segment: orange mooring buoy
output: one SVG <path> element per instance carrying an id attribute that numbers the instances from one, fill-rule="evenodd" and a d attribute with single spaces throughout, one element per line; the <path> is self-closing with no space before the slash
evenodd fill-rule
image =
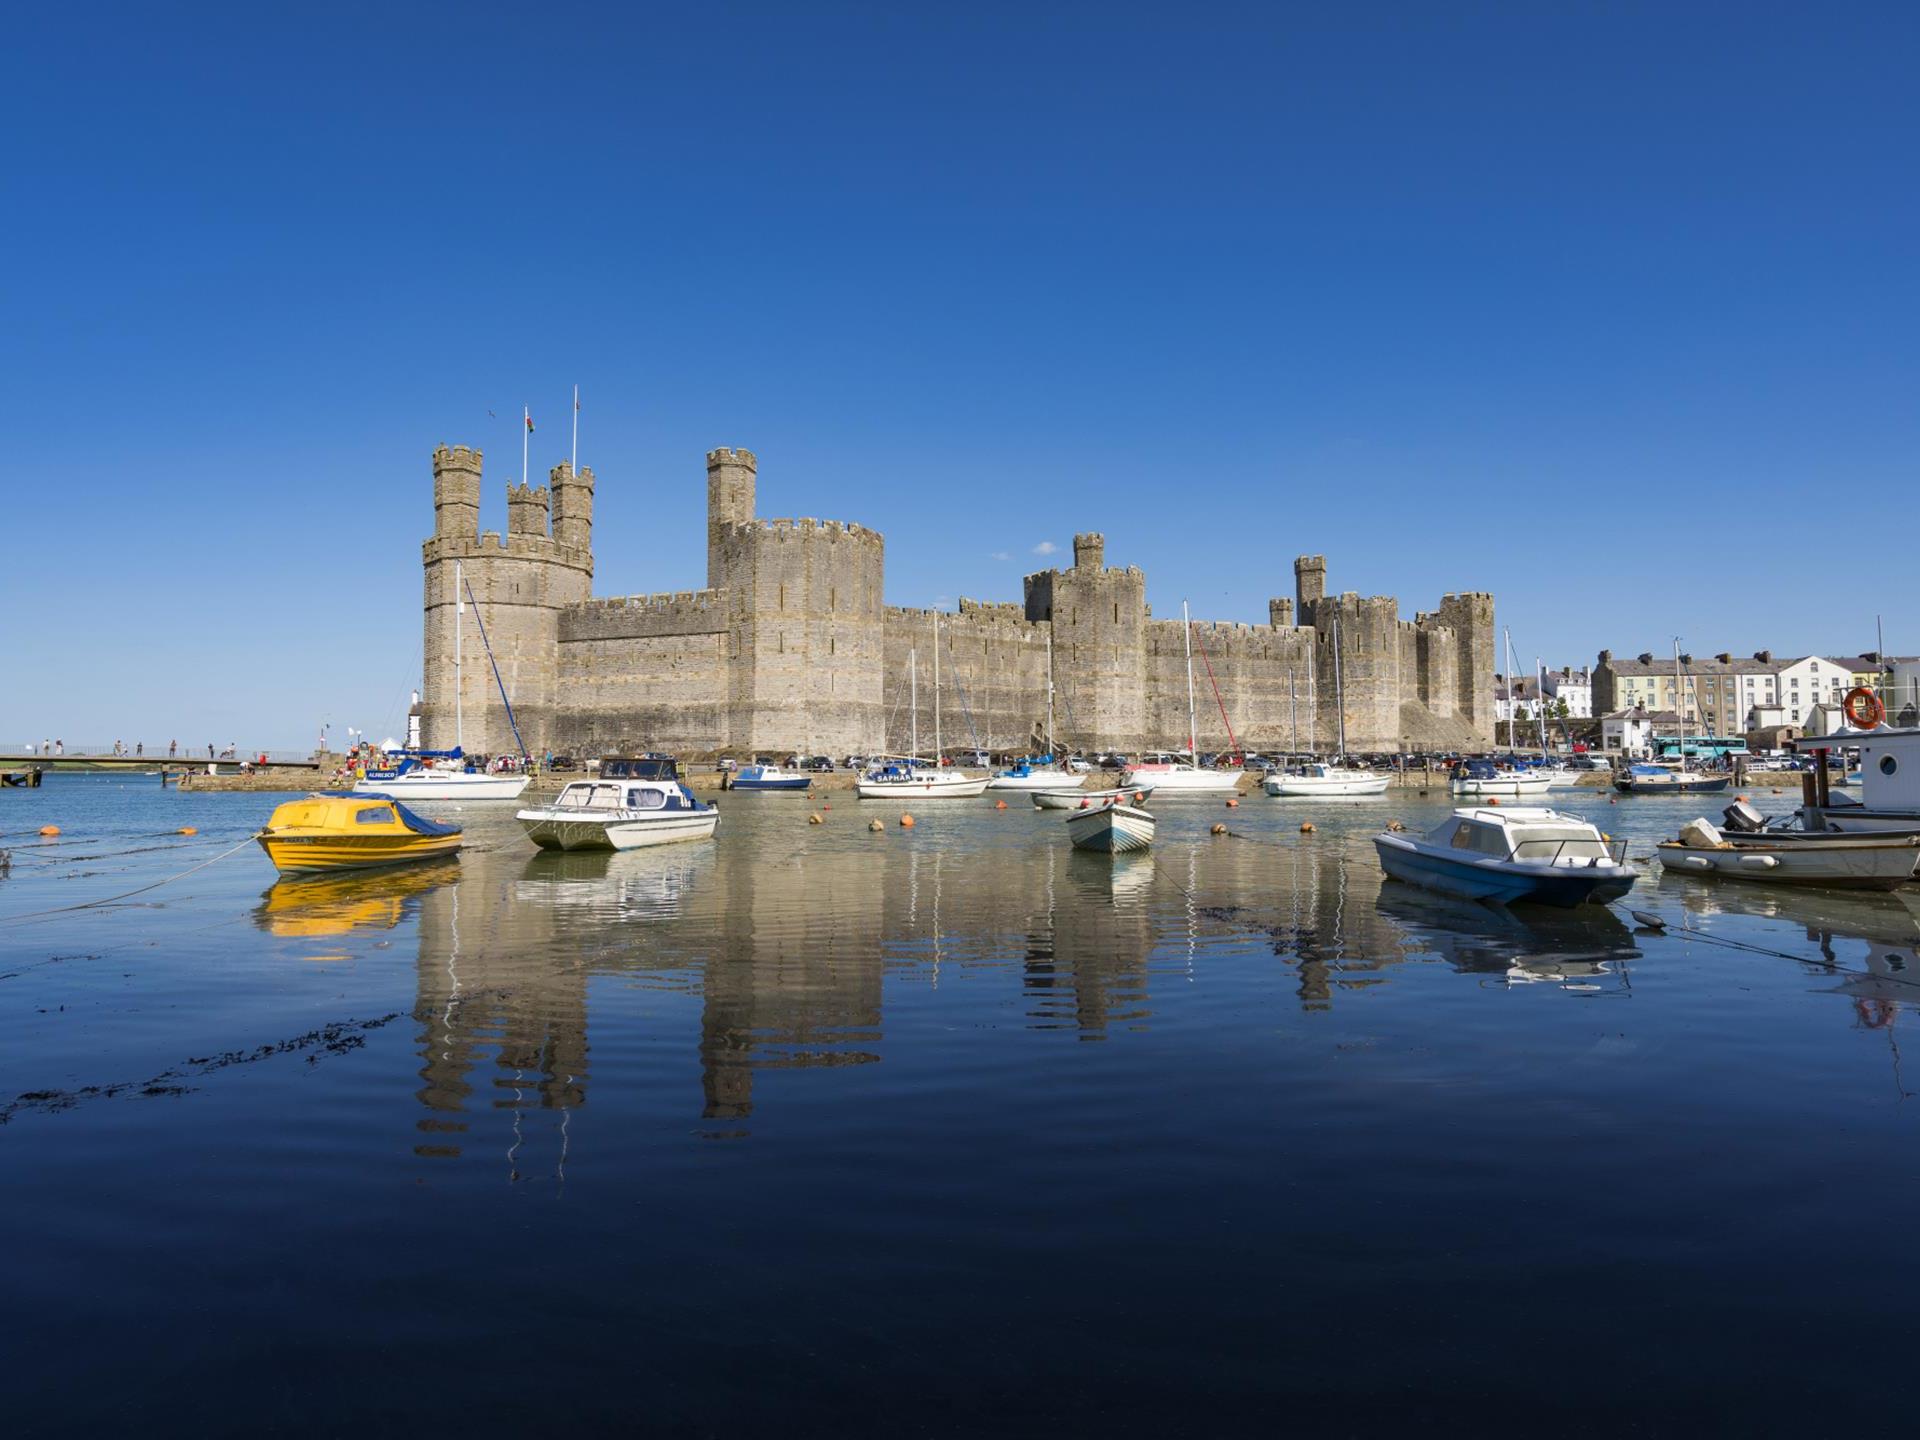
<path id="1" fill-rule="evenodd" d="M 1230 798 L 1225 801 L 1226 808 L 1236 808 L 1240 801 L 1236 798 Z"/>
<path id="2" fill-rule="evenodd" d="M 62 833 L 60 827 L 56 825 L 41 826 L 38 832 L 39 836 L 46 837 L 56 836 Z"/>
<path id="3" fill-rule="evenodd" d="M 1003 799 L 996 801 L 995 809 L 1003 810 L 1007 808 L 1007 802 Z"/>
<path id="4" fill-rule="evenodd" d="M 1500 803 L 1499 797 L 1488 797 L 1486 802 L 1489 807 L 1498 807 Z"/>
<path id="5" fill-rule="evenodd" d="M 189 826 L 178 829 L 176 833 L 189 836 L 198 834 L 197 828 Z"/>
<path id="6" fill-rule="evenodd" d="M 1311 822 L 1303 822 L 1300 827 L 1300 833 L 1306 834 L 1315 833 L 1315 825 Z"/>
<path id="7" fill-rule="evenodd" d="M 899 823 L 900 827 L 905 828 L 912 828 L 916 823 L 911 814 L 904 813 L 900 816 Z"/>

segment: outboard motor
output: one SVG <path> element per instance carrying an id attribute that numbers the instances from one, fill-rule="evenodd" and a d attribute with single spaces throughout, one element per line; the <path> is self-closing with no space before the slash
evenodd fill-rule
<path id="1" fill-rule="evenodd" d="M 1761 813 L 1745 800 L 1737 800 L 1723 810 L 1723 825 L 1726 830 L 1737 832 L 1758 832 L 1764 828 L 1765 821 Z"/>

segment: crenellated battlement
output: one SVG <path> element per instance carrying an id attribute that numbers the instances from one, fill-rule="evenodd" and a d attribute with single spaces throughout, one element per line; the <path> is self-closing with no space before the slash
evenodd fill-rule
<path id="1" fill-rule="evenodd" d="M 884 544 L 883 537 L 879 532 L 851 522 L 820 520 L 811 517 L 795 518 L 782 517 L 770 519 L 755 519 L 724 523 L 719 527 L 721 536 L 728 538 L 770 535 L 780 539 L 811 537 L 875 545 Z"/>
<path id="2" fill-rule="evenodd" d="M 743 448 L 718 447 L 706 453 L 706 460 L 709 468 L 726 465 L 735 465 L 751 470 L 757 469 L 757 458 L 754 453 Z"/>

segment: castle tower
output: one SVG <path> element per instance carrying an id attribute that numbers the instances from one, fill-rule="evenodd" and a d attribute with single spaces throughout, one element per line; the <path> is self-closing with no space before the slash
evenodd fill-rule
<path id="1" fill-rule="evenodd" d="M 536 535 L 543 538 L 548 537 L 549 491 L 544 487 L 508 486 L 508 534 L 513 535 Z"/>
<path id="2" fill-rule="evenodd" d="M 707 453 L 708 489 L 708 587 L 718 588 L 726 584 L 725 573 L 726 559 L 721 541 L 726 526 L 749 522 L 755 517 L 757 460 L 751 451 L 721 447 Z"/>
<path id="3" fill-rule="evenodd" d="M 1076 533 L 1073 540 L 1075 570 L 1098 572 L 1104 567 L 1104 534 L 1097 532 Z"/>
<path id="4" fill-rule="evenodd" d="M 585 551 L 562 548 L 548 533 L 549 492 L 543 487 L 508 486 L 508 534 L 478 533 L 480 453 L 465 447 L 440 447 L 433 453 L 435 534 L 423 544 L 425 600 L 421 718 L 422 744 L 442 750 L 459 743 L 472 754 L 503 754 L 518 748 L 492 673 L 496 663 L 519 722 L 520 741 L 536 754 L 552 743 L 560 612 L 589 598 L 592 566 Z M 458 602 L 470 594 L 472 603 L 462 616 Z"/>
<path id="5" fill-rule="evenodd" d="M 594 474 L 591 467 L 582 468 L 576 475 L 569 463 L 563 462 L 550 471 L 552 501 L 553 537 L 560 545 L 589 552 L 589 569 L 593 510 Z"/>
<path id="6" fill-rule="evenodd" d="M 1314 605 L 1326 594 L 1326 563 L 1323 555 L 1299 556 L 1295 562 L 1297 608 L 1301 624 L 1313 624 Z"/>
<path id="7" fill-rule="evenodd" d="M 478 533 L 482 460 L 482 451 L 464 446 L 449 447 L 442 444 L 432 454 L 436 536 L 472 540 Z"/>
<path id="8" fill-rule="evenodd" d="M 1458 648 L 1456 671 L 1457 699 L 1455 714 L 1468 721 L 1481 736 L 1491 740 L 1494 726 L 1492 691 L 1497 659 L 1493 595 L 1484 591 L 1444 595 L 1437 615 L 1441 625 L 1453 631 Z"/>
<path id="9" fill-rule="evenodd" d="M 1269 599 L 1269 623 L 1276 628 L 1289 628 L 1293 627 L 1294 601 L 1283 596 Z"/>

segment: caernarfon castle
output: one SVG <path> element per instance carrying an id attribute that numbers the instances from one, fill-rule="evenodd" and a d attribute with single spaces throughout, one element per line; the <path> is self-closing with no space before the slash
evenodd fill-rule
<path id="1" fill-rule="evenodd" d="M 589 755 L 654 749 L 697 754 L 904 752 L 915 724 L 908 683 L 910 655 L 916 660 L 920 749 L 932 749 L 936 643 L 945 747 L 1025 751 L 1046 719 L 1051 669 L 1056 737 L 1065 748 L 1139 750 L 1183 746 L 1188 730 L 1187 660 L 1180 619 L 1154 617 L 1140 568 L 1107 566 L 1101 534 L 1076 535 L 1072 566 L 1027 575 L 1021 602 L 960 601 L 954 614 L 885 604 L 883 536 L 854 523 L 756 518 L 756 456 L 726 447 L 708 453 L 707 588 L 618 598 L 592 595 L 593 470 L 556 466 L 547 487 L 509 486 L 507 534 L 479 532 L 482 453 L 444 445 L 433 453 L 435 530 L 425 544 L 423 740 L 432 749 L 455 743 L 456 566 L 479 607 L 461 616 L 463 740 L 470 753 L 508 753 L 516 748 L 479 632 L 484 629 L 528 750 Z M 1437 610 L 1404 622 L 1393 597 L 1326 593 L 1323 557 L 1295 560 L 1295 596 L 1270 600 L 1267 625 L 1195 620 L 1192 632 L 1200 747 L 1225 749 L 1228 724 L 1246 749 L 1333 748 L 1343 726 L 1350 751 L 1423 750 L 1484 745 L 1491 741 L 1495 644 L 1491 594 L 1447 594 Z"/>

